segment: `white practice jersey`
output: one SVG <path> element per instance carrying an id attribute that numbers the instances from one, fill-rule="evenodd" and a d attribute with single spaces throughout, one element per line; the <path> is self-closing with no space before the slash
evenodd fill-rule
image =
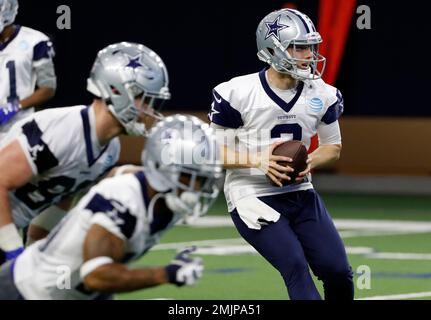
<path id="1" fill-rule="evenodd" d="M 215 87 L 213 91 L 213 102 L 208 116 L 211 122 L 217 125 L 233 129 L 238 140 L 236 147 L 243 155 L 245 150 L 256 150 L 260 146 L 267 146 L 277 141 L 302 140 L 308 149 L 311 137 L 327 128 L 335 127 L 331 132 L 339 132 L 338 119 L 343 110 L 343 100 L 340 92 L 334 87 L 327 84 L 322 80 L 300 81 L 294 90 L 280 90 L 269 85 L 265 69 L 260 72 L 238 77 L 232 79 Z M 272 186 L 262 171 L 255 169 L 236 169 L 227 171 L 225 185 L 225 194 L 229 211 L 231 211 L 236 207 L 239 200 L 252 195 L 257 196 L 264 196 L 313 188 L 310 175 L 303 183 L 289 185 L 281 188 Z M 338 133 L 336 138 L 333 143 L 341 143 L 341 138 Z"/>
<path id="2" fill-rule="evenodd" d="M 92 225 L 98 224 L 116 236 L 125 241 L 127 250 L 126 256 L 123 262 L 130 262 L 140 257 L 159 241 L 160 236 L 178 221 L 179 215 L 168 214 L 165 219 L 155 218 L 147 210 L 149 203 L 146 180 L 143 171 L 133 174 L 127 174 L 105 179 L 91 189 L 87 195 L 81 199 L 77 206 L 53 229 L 46 239 L 40 240 L 29 247 L 17 258 L 14 269 L 14 279 L 17 287 L 25 299 L 96 299 L 100 295 L 86 290 L 80 277 L 80 269 L 83 263 L 83 245 L 88 231 Z M 67 270 L 71 276 L 70 289 L 63 289 L 59 276 L 62 270 Z"/>
<path id="3" fill-rule="evenodd" d="M 2 147 L 17 139 L 33 171 L 33 178 L 26 184 L 10 192 L 9 197 L 13 218 L 16 225 L 25 228 L 34 217 L 53 204 L 57 203 L 67 196 L 90 185 L 112 168 L 119 159 L 120 149 L 120 140 L 116 137 L 103 147 L 99 145 L 95 129 L 95 117 L 93 107 L 79 106 L 49 109 L 37 112 L 18 122 L 14 125 L 1 143 Z"/>
<path id="4" fill-rule="evenodd" d="M 54 50 L 51 42 L 47 36 L 36 30 L 22 26 L 17 26 L 15 31 L 8 41 L 0 45 L 0 106 L 10 101 L 25 99 L 33 93 L 35 89 L 37 79 L 34 70 L 37 67 L 41 67 L 48 62 L 52 62 L 52 58 L 54 55 Z M 7 132 L 14 123 L 23 118 L 34 111 L 34 108 L 28 108 L 20 111 L 9 123 L 0 126 L 0 132 Z"/>

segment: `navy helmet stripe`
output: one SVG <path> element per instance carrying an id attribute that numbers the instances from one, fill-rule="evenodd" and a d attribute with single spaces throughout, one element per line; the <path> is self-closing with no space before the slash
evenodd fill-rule
<path id="1" fill-rule="evenodd" d="M 301 15 L 292 10 L 288 9 L 288 11 L 294 14 L 299 17 L 301 21 L 302 21 L 307 32 L 308 33 L 310 33 L 310 30 L 306 22 Z"/>
<path id="2" fill-rule="evenodd" d="M 259 77 L 264 90 L 269 97 L 279 106 L 286 112 L 289 112 L 295 104 L 299 98 L 302 92 L 304 86 L 304 82 L 300 81 L 298 85 L 296 94 L 292 99 L 291 101 L 287 103 L 287 102 L 280 98 L 270 87 L 266 80 L 265 73 L 267 69 L 268 68 L 264 68 L 259 74 Z"/>
<path id="3" fill-rule="evenodd" d="M 311 26 L 313 31 L 316 32 L 316 29 L 313 23 L 310 23 Z"/>

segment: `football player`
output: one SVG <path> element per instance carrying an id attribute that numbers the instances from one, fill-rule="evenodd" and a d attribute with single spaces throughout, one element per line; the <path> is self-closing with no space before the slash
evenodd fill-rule
<path id="1" fill-rule="evenodd" d="M 209 126 L 196 117 L 175 115 L 159 122 L 152 130 L 147 140 L 143 160 L 143 167 L 135 173 L 118 174 L 113 177 L 105 179 L 92 188 L 46 238 L 38 241 L 27 248 L 16 260 L 7 262 L 0 270 L 0 299 L 107 299 L 112 293 L 127 292 L 168 283 L 179 285 L 193 285 L 202 274 L 203 265 L 200 259 L 190 257 L 191 249 L 182 250 L 166 267 L 147 267 L 131 269 L 124 264 L 139 258 L 158 242 L 161 236 L 185 215 L 203 215 L 219 192 L 218 186 L 224 176 L 215 137 Z M 64 280 L 58 270 L 67 270 L 68 280 Z M 64 288 L 63 283 L 70 283 L 70 288 Z"/>
<path id="2" fill-rule="evenodd" d="M 259 59 L 270 65 L 260 72 L 237 77 L 214 87 L 212 107 L 209 116 L 213 127 L 227 131 L 238 140 L 237 151 L 230 143 L 225 145 L 225 168 L 229 169 L 226 176 L 225 195 L 232 219 L 239 232 L 252 246 L 278 270 L 283 278 L 291 299 L 321 299 L 313 281 L 308 268 L 323 282 L 325 299 L 352 299 L 354 290 L 351 270 L 343 243 L 322 200 L 314 189 L 311 181 L 310 170 L 333 163 L 340 157 L 341 137 L 338 119 L 343 111 L 343 99 L 340 91 L 324 82 L 321 78 L 326 59 L 318 53 L 318 47 L 322 40 L 313 23 L 306 15 L 296 10 L 282 9 L 268 14 L 259 23 L 256 34 Z M 318 134 L 320 147 L 309 155 L 307 168 L 292 182 L 287 174 L 292 168 L 278 165 L 277 160 L 292 161 L 288 158 L 269 155 L 278 143 L 289 140 L 301 140 L 308 148 L 312 135 Z M 251 154 L 248 158 L 242 157 L 238 150 L 246 150 Z M 281 180 L 289 181 L 288 186 L 282 186 Z M 278 186 L 269 184 L 269 179 Z"/>
<path id="3" fill-rule="evenodd" d="M 50 109 L 38 112 L 16 123 L 4 140 L 3 147 L 0 151 L 0 236 L 0 249 L 4 251 L 7 259 L 11 259 L 22 251 L 22 240 L 17 229 L 26 227 L 32 219 L 46 209 L 43 221 L 37 221 L 37 226 L 46 232 L 62 218 L 69 205 L 68 196 L 93 183 L 113 167 L 119 158 L 120 148 L 119 135 L 125 133 L 131 135 L 146 135 L 146 125 L 156 118 L 161 118 L 153 108 L 160 102 L 170 98 L 167 70 L 162 60 L 155 52 L 140 44 L 123 42 L 109 46 L 99 52 L 95 61 L 88 80 L 88 90 L 96 97 L 90 106 L 81 105 L 70 107 Z"/>
<path id="4" fill-rule="evenodd" d="M 30 28 L 14 24 L 14 22 L 18 9 L 18 0 L 0 0 L 0 114 L 0 141 L 15 122 L 34 112 L 34 107 L 42 104 L 54 96 L 56 88 L 56 78 L 53 61 L 54 51 L 52 43 L 47 36 L 40 32 Z"/>

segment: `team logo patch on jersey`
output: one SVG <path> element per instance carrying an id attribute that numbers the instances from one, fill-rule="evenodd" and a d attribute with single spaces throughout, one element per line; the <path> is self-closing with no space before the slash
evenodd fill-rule
<path id="1" fill-rule="evenodd" d="M 42 144 L 36 144 L 36 145 L 29 147 L 29 151 L 31 156 L 34 162 L 36 159 L 38 159 L 38 154 L 44 150 L 44 145 Z"/>
<path id="2" fill-rule="evenodd" d="M 27 41 L 23 40 L 19 43 L 19 47 L 22 51 L 26 51 L 29 47 L 29 45 Z"/>
<path id="3" fill-rule="evenodd" d="M 114 162 L 114 158 L 113 156 L 109 154 L 105 159 L 104 163 L 103 164 L 104 170 L 105 170 L 113 166 Z"/>
<path id="4" fill-rule="evenodd" d="M 309 102 L 310 109 L 314 112 L 320 112 L 323 108 L 323 103 L 321 99 L 316 97 L 314 98 L 312 98 Z"/>

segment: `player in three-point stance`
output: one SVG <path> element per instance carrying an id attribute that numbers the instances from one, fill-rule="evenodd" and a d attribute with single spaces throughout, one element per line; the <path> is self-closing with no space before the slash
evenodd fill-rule
<path id="1" fill-rule="evenodd" d="M 71 212 L 55 227 L 47 237 L 34 243 L 13 261 L 9 261 L 0 268 L 0 299 L 109 299 L 112 293 L 127 292 L 171 282 L 179 286 L 193 284 L 202 276 L 203 266 L 201 259 L 189 257 L 193 250 L 189 248 L 179 253 L 166 267 L 127 268 L 126 264 L 139 258 L 155 245 L 161 236 L 187 215 L 199 216 L 205 213 L 218 194 L 223 172 L 215 137 L 209 125 L 194 117 L 176 115 L 159 122 L 152 130 L 147 140 L 143 160 L 143 167 L 133 173 L 121 174 L 119 170 L 114 177 L 105 179 L 91 189 Z M 58 268 L 70 270 L 70 288 L 58 287 L 59 277 Z"/>
<path id="2" fill-rule="evenodd" d="M 123 42 L 108 46 L 99 52 L 95 61 L 88 80 L 88 89 L 95 97 L 91 106 L 81 105 L 43 110 L 21 120 L 16 123 L 2 142 L 0 153 L 0 238 L 0 254 L 2 250 L 7 260 L 14 259 L 23 249 L 23 243 L 17 229 L 27 227 L 30 222 L 29 235 L 33 240 L 43 238 L 49 231 L 64 215 L 70 206 L 70 199 L 77 191 L 87 188 L 113 167 L 119 158 L 120 144 L 118 136 L 122 134 L 137 135 L 146 135 L 146 129 L 152 120 L 161 118 L 154 109 L 160 102 L 170 98 L 167 70 L 162 60 L 155 52 L 140 44 Z"/>

